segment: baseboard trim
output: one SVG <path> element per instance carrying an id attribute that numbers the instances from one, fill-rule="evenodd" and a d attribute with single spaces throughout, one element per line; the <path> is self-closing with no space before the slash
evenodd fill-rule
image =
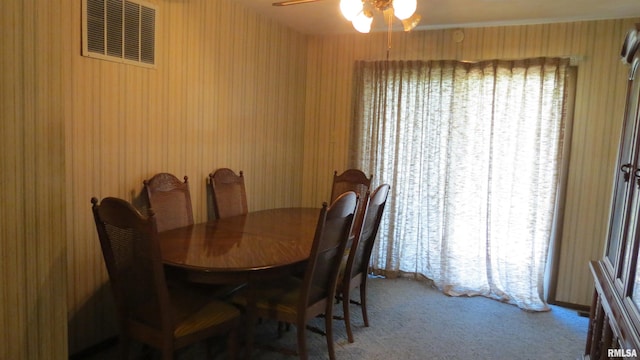
<path id="1" fill-rule="evenodd" d="M 590 311 L 590 306 L 570 303 L 558 301 L 549 301 L 549 304 L 558 306 L 574 310 L 576 310 L 580 316 L 587 317 L 589 317 Z"/>

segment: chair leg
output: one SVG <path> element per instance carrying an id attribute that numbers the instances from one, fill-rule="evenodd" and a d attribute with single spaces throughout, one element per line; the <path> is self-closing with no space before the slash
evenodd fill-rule
<path id="1" fill-rule="evenodd" d="M 360 285 L 360 300 L 362 313 L 364 324 L 365 327 L 369 327 L 369 324 L 367 312 L 366 288 L 367 283 L 365 279 Z M 365 275 L 362 276 L 366 276 L 366 273 Z"/>
<path id="2" fill-rule="evenodd" d="M 208 360 L 213 360 L 214 358 L 214 353 L 215 355 L 214 349 L 213 338 L 208 338 L 203 341 L 203 342 L 205 346 L 205 359 Z"/>
<path id="3" fill-rule="evenodd" d="M 333 337 L 333 331 L 332 327 L 333 319 L 332 304 L 329 304 L 325 318 L 325 326 L 326 338 L 329 355 L 330 360 L 335 360 L 335 353 Z M 343 302 L 348 304 L 347 300 Z"/>
<path id="4" fill-rule="evenodd" d="M 120 336 L 118 346 L 120 355 L 120 359 L 124 360 L 129 359 L 129 349 L 130 341 L 128 337 L 124 336 Z"/>
<path id="5" fill-rule="evenodd" d="M 303 323 L 298 323 L 296 327 L 297 337 L 298 356 L 302 360 L 306 360 L 308 359 L 308 355 L 306 345 L 306 335 L 305 331 L 306 329 L 306 325 L 303 321 Z"/>
<path id="6" fill-rule="evenodd" d="M 161 359 L 164 360 L 173 360 L 173 354 L 172 354 L 168 352 L 163 350 L 162 353 Z"/>
<path id="7" fill-rule="evenodd" d="M 279 339 L 282 338 L 284 329 L 284 323 L 281 321 L 278 322 L 277 332 L 277 336 Z"/>
<path id="8" fill-rule="evenodd" d="M 227 340 L 227 345 L 228 359 L 234 360 L 238 358 L 238 327 L 236 324 L 231 330 L 228 335 Z"/>
<path id="9" fill-rule="evenodd" d="M 350 313 L 350 290 L 348 285 L 342 290 L 343 302 L 342 300 L 343 308 L 343 315 L 349 344 L 354 342 L 354 340 L 351 326 Z"/>
<path id="10" fill-rule="evenodd" d="M 162 354 L 162 360 L 173 360 L 174 356 L 174 350 L 173 346 L 165 344 L 162 348 L 161 350 Z"/>

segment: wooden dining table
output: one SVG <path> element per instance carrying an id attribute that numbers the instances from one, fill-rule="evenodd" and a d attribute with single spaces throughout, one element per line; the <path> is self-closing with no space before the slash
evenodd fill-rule
<path id="1" fill-rule="evenodd" d="M 242 215 L 205 222 L 161 232 L 158 235 L 164 265 L 177 268 L 185 273 L 185 277 L 192 282 L 207 284 L 233 284 L 246 283 L 249 301 L 247 305 L 247 357 L 250 357 L 253 347 L 253 324 L 256 320 L 254 304 L 250 299 L 252 284 L 303 270 L 310 253 L 320 212 L 320 208 L 279 208 L 252 212 Z"/>

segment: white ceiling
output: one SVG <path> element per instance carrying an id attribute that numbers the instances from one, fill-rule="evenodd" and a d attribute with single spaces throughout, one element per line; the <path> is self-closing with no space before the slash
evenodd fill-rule
<path id="1" fill-rule="evenodd" d="M 640 17 L 640 0 L 418 0 L 417 11 L 423 17 L 417 29 L 433 29 L 533 24 Z M 256 12 L 303 33 L 310 34 L 323 34 L 356 33 L 350 23 L 341 16 L 339 9 L 339 0 L 318 0 L 314 2 L 280 7 L 272 6 L 272 2 L 277 0 L 230 0 L 234 2 L 255 10 Z M 372 31 L 387 31 L 382 14 L 378 13 L 374 18 Z M 394 30 L 401 30 L 400 22 L 396 20 L 394 24 Z"/>

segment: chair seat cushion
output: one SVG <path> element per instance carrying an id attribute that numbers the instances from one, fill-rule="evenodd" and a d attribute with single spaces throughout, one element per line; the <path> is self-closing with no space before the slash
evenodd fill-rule
<path id="1" fill-rule="evenodd" d="M 253 289 L 256 301 L 256 306 L 259 310 L 270 311 L 276 311 L 280 313 L 295 314 L 298 303 L 303 282 L 301 279 L 291 276 L 271 282 L 256 284 L 254 289 Z M 242 291 L 234 296 L 231 301 L 246 308 L 248 300 L 246 291 Z"/>
<path id="2" fill-rule="evenodd" d="M 198 311 L 183 319 L 175 326 L 174 335 L 177 338 L 185 336 L 210 327 L 230 321 L 240 316 L 240 311 L 234 306 L 219 300 L 212 300 L 206 304 Z M 176 311 L 182 312 L 187 309 L 177 309 Z"/>
<path id="3" fill-rule="evenodd" d="M 170 299 L 174 316 L 174 322 L 175 326 L 174 333 L 175 337 L 181 337 L 215 325 L 224 323 L 240 316 L 240 310 L 235 306 L 216 297 L 217 292 L 217 288 L 183 283 L 176 283 L 174 282 L 169 290 Z"/>

